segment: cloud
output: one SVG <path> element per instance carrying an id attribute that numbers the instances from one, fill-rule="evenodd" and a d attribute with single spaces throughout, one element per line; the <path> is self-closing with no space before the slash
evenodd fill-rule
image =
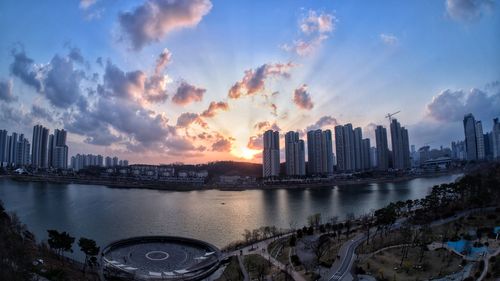
<path id="1" fill-rule="evenodd" d="M 493 94 L 489 94 L 479 89 L 474 88 L 468 91 L 447 89 L 432 98 L 432 100 L 426 107 L 427 111 L 427 115 L 435 120 L 442 122 L 450 122 L 462 120 L 465 114 L 469 113 L 473 113 L 476 117 L 488 119 L 500 115 L 500 90 Z"/>
<path id="2" fill-rule="evenodd" d="M 209 105 L 208 109 L 202 112 L 201 116 L 206 118 L 210 118 L 215 116 L 218 110 L 226 111 L 229 110 L 229 106 L 227 102 L 211 102 Z"/>
<path id="3" fill-rule="evenodd" d="M 494 0 L 446 0 L 446 10 L 448 15 L 453 19 L 459 21 L 469 22 L 477 20 L 481 18 L 484 13 L 493 9 L 494 5 Z"/>
<path id="4" fill-rule="evenodd" d="M 52 116 L 53 114 L 50 113 L 44 108 L 33 103 L 31 111 L 32 116 L 37 118 L 46 120 L 47 121 L 52 123 L 54 120 Z"/>
<path id="5" fill-rule="evenodd" d="M 171 61 L 172 54 L 169 50 L 165 48 L 162 52 L 158 57 L 156 61 L 155 72 L 155 74 L 159 75 Z"/>
<path id="6" fill-rule="evenodd" d="M 44 79 L 44 93 L 46 97 L 55 107 L 66 108 L 74 104 L 81 95 L 80 86 L 81 81 L 85 78 L 85 74 L 83 71 L 75 69 L 73 64 L 73 60 L 69 59 L 69 57 L 62 57 L 58 55 L 55 55 L 48 66 L 48 70 L 45 78 Z"/>
<path id="7" fill-rule="evenodd" d="M 169 153 L 169 154 L 178 155 L 185 155 L 186 152 L 202 152 L 206 150 L 207 149 L 203 146 L 197 146 L 197 147 L 187 139 L 184 137 L 176 136 L 175 136 L 168 138 L 165 144 L 168 149 Z"/>
<path id="8" fill-rule="evenodd" d="M 81 9 L 85 10 L 92 6 L 93 5 L 98 1 L 96 0 L 80 0 L 80 4 L 79 5 Z"/>
<path id="9" fill-rule="evenodd" d="M 0 120 L 2 125 L 9 123 L 14 124 L 18 126 L 28 127 L 33 125 L 33 119 L 31 115 L 16 107 L 12 107 L 4 103 L 0 103 Z"/>
<path id="10" fill-rule="evenodd" d="M 270 129 L 275 131 L 279 131 L 281 130 L 279 126 L 275 123 L 272 123 L 272 124 L 268 121 L 260 121 L 262 122 L 257 122 L 254 126 L 254 128 L 261 132 L 262 131 L 268 130 Z"/>
<path id="11" fill-rule="evenodd" d="M 42 83 L 40 80 L 39 67 L 35 66 L 34 60 L 30 58 L 25 54 L 24 50 L 12 49 L 11 53 L 14 59 L 10 66 L 10 73 L 18 78 L 26 84 L 35 88 L 38 92 L 42 92 Z"/>
<path id="12" fill-rule="evenodd" d="M 73 62 L 83 62 L 84 60 L 78 48 L 72 48 L 68 56 L 55 55 L 48 64 L 41 66 L 35 65 L 34 60 L 28 57 L 23 50 L 11 50 L 14 60 L 10 66 L 11 74 L 17 77 L 26 84 L 35 88 L 36 91 L 43 94 L 54 106 L 62 108 L 67 108 L 76 102 L 81 95 L 80 86 L 81 81 L 86 78 L 85 72 L 76 68 Z"/>
<path id="13" fill-rule="evenodd" d="M 307 110 L 311 110 L 314 106 L 309 93 L 307 91 L 307 86 L 308 85 L 304 84 L 303 85 L 296 89 L 295 88 L 293 100 L 296 105 L 301 109 Z"/>
<path id="14" fill-rule="evenodd" d="M 159 41 L 172 31 L 190 27 L 195 27 L 212 8 L 212 3 L 208 0 L 172 0 L 168 1 L 158 0 L 146 0 L 143 4 L 137 7 L 131 12 L 127 12 L 119 14 L 119 23 L 125 35 L 130 41 L 135 50 L 139 50 L 148 44 Z"/>
<path id="15" fill-rule="evenodd" d="M 306 131 L 316 130 L 318 129 L 322 129 L 326 127 L 333 127 L 337 125 L 338 125 L 338 123 L 337 119 L 331 116 L 322 116 L 318 121 L 313 124 L 308 126 L 306 129 Z"/>
<path id="16" fill-rule="evenodd" d="M 337 20 L 335 16 L 332 14 L 311 10 L 305 15 L 303 15 L 299 22 L 299 29 L 301 33 L 299 39 L 295 40 L 291 45 L 285 43 L 281 48 L 287 51 L 291 51 L 301 56 L 305 56 L 313 53 L 317 49 L 319 48 L 324 40 L 328 39 L 329 35 L 335 30 Z"/>
<path id="17" fill-rule="evenodd" d="M 380 33 L 380 38 L 384 44 L 391 46 L 397 45 L 399 42 L 398 38 L 395 36 L 391 34 Z"/>
<path id="18" fill-rule="evenodd" d="M 172 98 L 173 102 L 179 105 L 187 105 L 193 102 L 198 102 L 202 100 L 203 96 L 206 91 L 206 89 L 200 88 L 198 88 L 185 82 L 181 82 L 175 94 Z"/>
<path id="19" fill-rule="evenodd" d="M 85 60 L 82 54 L 81 55 L 81 51 L 79 48 L 73 47 L 74 48 L 70 48 L 70 53 L 69 51 L 68 57 L 75 62 L 83 64 L 85 61 Z"/>
<path id="20" fill-rule="evenodd" d="M 256 136 L 251 136 L 247 144 L 247 148 L 255 150 L 259 150 L 263 149 L 263 136 L 264 135 L 260 134 Z"/>
<path id="21" fill-rule="evenodd" d="M 177 127 L 183 128 L 187 128 L 188 127 L 192 124 L 197 124 L 204 128 L 208 128 L 208 124 L 204 121 L 202 120 L 198 114 L 194 113 L 183 113 L 178 117 L 177 122 Z"/>
<path id="22" fill-rule="evenodd" d="M 103 78 L 104 82 L 97 90 L 103 95 L 133 99 L 140 101 L 143 100 L 154 103 L 163 102 L 168 98 L 166 87 L 169 80 L 168 76 L 154 73 L 150 78 L 143 71 L 139 70 L 129 72 L 125 72 L 109 61 L 106 64 L 104 76 Z"/>
<path id="23" fill-rule="evenodd" d="M 89 137 L 86 142 L 103 145 L 109 145 L 117 141 L 125 139 L 127 142 L 127 147 L 137 151 L 148 148 L 161 149 L 168 135 L 175 134 L 175 129 L 168 125 L 168 120 L 165 115 L 156 113 L 143 107 L 135 101 L 123 98 L 117 97 L 100 96 L 95 105 L 89 109 L 83 109 L 79 112 L 71 115 L 65 118 L 65 126 L 69 131 Z"/>
<path id="24" fill-rule="evenodd" d="M 222 137 L 223 136 L 219 136 L 219 139 L 215 142 L 212 145 L 212 151 L 221 152 L 228 152 L 231 150 L 232 144 L 231 139 Z"/>
<path id="25" fill-rule="evenodd" d="M 284 64 L 279 63 L 273 64 L 265 64 L 261 66 L 256 69 L 252 69 L 246 70 L 243 78 L 239 81 L 234 84 L 229 91 L 228 97 L 232 99 L 237 99 L 241 97 L 255 94 L 261 92 L 265 89 L 265 82 L 267 78 L 272 77 L 283 77 L 288 78 L 290 75 L 289 71 L 294 66 L 291 62 Z"/>
<path id="26" fill-rule="evenodd" d="M 7 103 L 13 102 L 17 100 L 17 99 L 16 95 L 15 97 L 12 91 L 13 85 L 11 84 L 13 84 L 11 80 L 1 81 L 0 79 L 0 101 L 3 101 Z"/>

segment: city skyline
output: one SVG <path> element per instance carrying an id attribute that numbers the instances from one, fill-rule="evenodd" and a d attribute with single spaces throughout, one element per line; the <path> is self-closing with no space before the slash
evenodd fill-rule
<path id="1" fill-rule="evenodd" d="M 376 125 L 391 128 L 385 114 L 400 111 L 397 117 L 408 131 L 409 145 L 438 147 L 463 138 L 463 115 L 472 112 L 481 121 L 484 132 L 492 130 L 493 118 L 500 116 L 500 55 L 497 50 L 500 40 L 496 27 L 500 24 L 497 2 L 479 1 L 471 7 L 458 0 L 365 3 L 360 1 L 281 1 L 224 2 L 204 0 L 172 1 L 162 5 L 160 0 L 114 2 L 103 0 L 60 3 L 56 12 L 50 4 L 21 1 L 0 3 L 0 28 L 3 37 L 0 41 L 0 119 L 3 128 L 11 132 L 30 132 L 34 125 L 41 124 L 51 129 L 62 128 L 68 132 L 67 145 L 71 147 L 69 155 L 84 154 L 116 155 L 136 163 L 203 163 L 219 160 L 262 162 L 263 132 L 271 129 L 280 131 L 281 155 L 283 160 L 285 148 L 284 134 L 289 131 L 298 131 L 304 140 L 307 131 L 319 129 L 334 131 L 337 125 L 350 123 L 359 129 L 354 146 L 366 148 L 354 160 L 359 166 L 367 160 L 366 138 L 376 147 Z M 58 154 L 64 154 L 64 148 L 57 148 Z"/>

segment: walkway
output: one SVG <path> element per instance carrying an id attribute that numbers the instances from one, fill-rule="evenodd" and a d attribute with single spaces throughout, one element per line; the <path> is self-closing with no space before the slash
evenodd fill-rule
<path id="1" fill-rule="evenodd" d="M 358 234 L 355 238 L 348 241 L 342 246 L 340 252 L 339 251 L 340 258 L 336 260 L 330 269 L 329 273 L 320 280 L 327 281 L 342 280 L 353 279 L 350 273 L 355 256 L 355 250 L 366 238 L 366 234 Z M 477 212 L 494 210 L 496 207 L 488 207 L 486 208 L 481 208 L 463 211 L 456 214 L 452 217 L 431 222 L 430 225 L 432 227 L 437 226 L 448 223 L 457 219 L 468 215 Z M 391 228 L 391 230 L 395 230 L 401 227 L 406 220 L 406 218 L 402 218 L 397 220 L 395 224 Z M 370 230 L 370 232 L 375 231 L 375 227 Z M 485 268 L 487 267 L 485 264 Z"/>
<path id="2" fill-rule="evenodd" d="M 239 265 L 243 275 L 244 279 L 244 281 L 250 281 L 249 275 L 247 270 L 246 269 L 244 265 L 242 256 L 241 255 L 237 255 L 238 259 Z"/>

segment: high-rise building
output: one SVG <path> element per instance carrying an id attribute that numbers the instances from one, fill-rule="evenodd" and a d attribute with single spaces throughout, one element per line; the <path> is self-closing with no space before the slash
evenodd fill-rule
<path id="1" fill-rule="evenodd" d="M 396 119 L 392 119 L 391 124 L 391 139 L 393 159 L 393 168 L 395 169 L 402 170 L 410 168 L 409 143 L 408 134 L 407 130 L 403 127 L 402 128 L 400 124 Z"/>
<path id="2" fill-rule="evenodd" d="M 477 159 L 480 160 L 484 160 L 485 158 L 485 145 L 483 131 L 482 126 L 482 122 L 480 121 L 476 121 L 475 129 L 476 137 L 477 155 Z"/>
<path id="3" fill-rule="evenodd" d="M 361 151 L 361 160 L 362 164 L 361 165 L 363 170 L 370 170 L 371 168 L 370 145 L 370 139 L 368 138 L 366 138 L 362 140 Z"/>
<path id="4" fill-rule="evenodd" d="M 377 148 L 375 147 L 371 147 L 370 150 L 370 164 L 371 164 L 370 168 L 377 168 L 378 164 L 377 161 Z"/>
<path id="5" fill-rule="evenodd" d="M 336 145 L 337 165 L 337 169 L 340 171 L 353 171 L 357 170 L 355 165 L 361 166 L 361 141 L 362 136 L 360 128 L 352 129 L 352 124 L 347 124 L 345 125 L 339 125 L 335 127 L 335 141 Z M 358 165 L 356 163 L 359 161 Z"/>
<path id="6" fill-rule="evenodd" d="M 279 136 L 279 132 L 277 131 L 269 130 L 264 133 L 263 140 L 263 178 L 274 177 L 278 177 L 280 170 L 280 159 Z"/>
<path id="7" fill-rule="evenodd" d="M 67 133 L 63 128 L 62 130 L 56 129 L 53 134 L 49 135 L 48 158 L 48 166 L 52 168 L 61 169 L 67 169 L 68 155 L 68 147 L 66 144 Z"/>
<path id="8" fill-rule="evenodd" d="M 493 146 L 492 134 L 493 136 L 492 132 L 488 132 L 483 135 L 484 143 L 485 159 L 490 160 L 494 159 L 493 158 L 493 149 L 492 144 Z"/>
<path id="9" fill-rule="evenodd" d="M 476 132 L 476 122 L 474 117 L 472 114 L 468 114 L 464 116 L 463 124 L 464 124 L 465 143 L 466 149 L 466 156 L 467 154 L 466 160 L 469 161 L 474 161 L 478 159 L 477 149 Z"/>
<path id="10" fill-rule="evenodd" d="M 375 130 L 376 140 L 377 162 L 377 166 L 378 170 L 386 171 L 389 167 L 389 154 L 387 136 L 387 131 L 385 127 L 378 125 Z"/>
<path id="11" fill-rule="evenodd" d="M 31 163 L 34 167 L 39 168 L 46 168 L 48 163 L 48 149 L 47 144 L 48 146 L 48 140 L 49 130 L 41 125 L 36 125 L 33 129 L 32 152 L 32 156 L 31 154 L 32 159 Z"/>
<path id="12" fill-rule="evenodd" d="M 116 156 L 112 158 L 112 165 L 113 167 L 117 167 L 119 165 L 119 161 L 118 156 L 117 158 Z"/>
<path id="13" fill-rule="evenodd" d="M 97 155 L 97 164 L 99 167 L 103 167 L 104 165 L 103 160 L 103 156 L 101 155 Z"/>
<path id="14" fill-rule="evenodd" d="M 112 165 L 112 161 L 111 157 L 107 156 L 106 158 L 105 156 L 105 166 L 107 167 L 111 167 Z"/>
<path id="15" fill-rule="evenodd" d="M 286 174 L 289 176 L 305 176 L 305 148 L 304 141 L 299 139 L 299 133 L 291 131 L 285 134 L 285 145 L 286 167 Z"/>
<path id="16" fill-rule="evenodd" d="M 353 132 L 354 140 L 354 169 L 355 171 L 359 171 L 363 169 L 362 150 L 362 130 L 360 127 L 356 127 Z"/>
<path id="17" fill-rule="evenodd" d="M 346 154 L 344 131 L 343 126 L 339 125 L 338 125 L 334 127 L 335 136 L 336 158 L 336 162 L 337 170 L 340 171 L 346 171 L 346 159 L 345 161 Z"/>
<path id="18" fill-rule="evenodd" d="M 467 154 L 466 156 L 466 151 L 465 142 L 463 141 L 455 141 L 451 143 L 451 148 L 452 152 L 451 155 L 452 159 L 461 160 L 466 160 Z"/>
<path id="19" fill-rule="evenodd" d="M 7 150 L 8 132 L 5 130 L 0 130 L 0 166 L 4 163 L 2 162 L 7 162 L 6 159 Z"/>
<path id="20" fill-rule="evenodd" d="M 492 137 L 491 136 L 492 141 L 492 145 L 491 143 L 493 155 L 494 160 L 495 159 L 499 159 L 500 157 L 500 123 L 498 118 L 494 118 L 493 120 L 493 124 L 492 133 L 491 131 Z"/>
<path id="21" fill-rule="evenodd" d="M 17 142 L 15 148 L 15 153 L 14 157 L 15 161 L 11 164 L 18 166 L 25 166 L 29 164 L 30 149 L 30 145 L 29 141 L 25 138 L 23 134 L 20 134 Z"/>
<path id="22" fill-rule="evenodd" d="M 308 159 L 308 173 L 311 175 L 329 175 L 333 174 L 333 143 L 331 131 L 329 130 L 322 131 L 321 128 L 317 130 L 307 132 Z"/>

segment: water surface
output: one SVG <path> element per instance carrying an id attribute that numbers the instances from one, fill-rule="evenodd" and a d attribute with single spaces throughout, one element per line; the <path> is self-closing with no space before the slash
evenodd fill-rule
<path id="1" fill-rule="evenodd" d="M 392 183 L 379 183 L 358 185 L 336 186 L 325 188 L 228 191 L 213 190 L 193 191 L 169 191 L 109 188 L 104 186 L 90 185 L 17 182 L 7 178 L 0 178 L 0 198 L 8 211 L 16 212 L 19 217 L 39 239 L 46 239 L 46 229 L 65 231 L 78 238 L 82 236 L 94 239 L 101 245 L 123 238 L 141 235 L 177 235 L 202 239 L 221 247 L 232 241 L 241 239 L 245 229 L 252 229 L 267 225 L 274 225 L 280 228 L 304 225 L 308 216 L 314 213 L 321 213 L 324 219 L 335 215 L 341 218 L 351 212 L 357 215 L 380 208 L 393 201 L 421 198 L 428 194 L 433 185 L 454 181 L 460 175 L 447 175 L 430 178 L 421 178 Z M 75 246 L 76 257 L 81 258 Z"/>

